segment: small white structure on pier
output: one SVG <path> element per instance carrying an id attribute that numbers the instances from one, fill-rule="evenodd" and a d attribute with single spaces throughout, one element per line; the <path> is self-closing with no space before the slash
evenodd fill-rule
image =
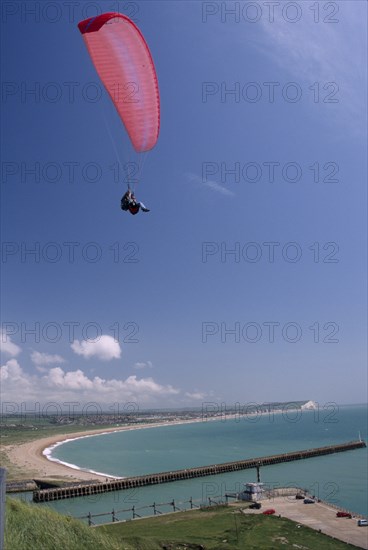
<path id="1" fill-rule="evenodd" d="M 239 499 L 247 501 L 257 501 L 261 500 L 265 498 L 265 491 L 263 487 L 264 484 L 260 482 L 250 482 L 245 484 L 244 490 L 239 494 Z"/>

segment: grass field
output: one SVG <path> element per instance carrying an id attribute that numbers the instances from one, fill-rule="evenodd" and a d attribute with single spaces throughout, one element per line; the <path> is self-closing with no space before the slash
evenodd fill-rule
<path id="1" fill-rule="evenodd" d="M 112 540 L 124 541 L 122 548 L 129 550 L 156 550 L 160 549 L 173 550 L 226 550 L 270 550 L 285 549 L 289 548 L 303 550 L 346 550 L 355 547 L 333 539 L 304 526 L 299 526 L 290 520 L 273 516 L 242 514 L 241 508 L 232 506 L 197 510 L 117 524 L 106 525 L 98 528 L 99 531 L 110 536 Z"/>
<path id="2" fill-rule="evenodd" d="M 307 550 L 349 550 L 355 547 L 333 539 L 283 518 L 258 514 L 243 514 L 238 506 L 221 507 L 184 512 L 92 528 L 76 520 L 59 514 L 52 510 L 9 498 L 6 507 L 5 550 L 154 550 L 276 550 L 280 549 Z"/>
<path id="3" fill-rule="evenodd" d="M 100 532 L 87 526 L 76 520 L 60 515 L 53 511 L 13 499 L 7 499 L 6 511 L 5 540 L 4 550 L 112 550 L 120 550 L 122 546 L 119 542 Z"/>

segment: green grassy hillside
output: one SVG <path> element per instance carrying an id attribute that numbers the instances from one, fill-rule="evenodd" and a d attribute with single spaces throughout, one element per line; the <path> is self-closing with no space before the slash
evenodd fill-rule
<path id="1" fill-rule="evenodd" d="M 355 547 L 333 539 L 307 527 L 301 526 L 287 519 L 259 514 L 243 514 L 238 507 L 226 506 L 171 514 L 152 518 L 102 526 L 98 530 L 112 537 L 112 540 L 120 541 L 124 540 L 123 548 L 129 550 L 230 550 L 284 550 L 289 549 L 298 550 L 347 550 Z"/>
<path id="2" fill-rule="evenodd" d="M 238 550 L 285 550 L 289 549 L 310 550 L 349 550 L 355 547 L 333 539 L 306 527 L 300 526 L 290 520 L 273 516 L 242 514 L 238 507 L 231 506 L 181 512 L 139 520 L 111 524 L 93 528 L 41 506 L 34 505 L 7 498 L 6 515 L 5 550 Z"/>
<path id="3" fill-rule="evenodd" d="M 117 550 L 122 548 L 121 544 L 107 535 L 90 528 L 79 521 L 61 515 L 51 510 L 13 499 L 7 499 L 6 508 L 5 541 L 5 550 Z"/>

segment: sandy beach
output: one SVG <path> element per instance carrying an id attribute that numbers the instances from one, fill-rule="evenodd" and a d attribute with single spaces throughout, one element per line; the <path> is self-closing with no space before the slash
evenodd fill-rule
<path id="1" fill-rule="evenodd" d="M 48 459 L 44 453 L 51 447 L 57 444 L 69 440 L 107 433 L 159 427 L 194 423 L 201 422 L 220 421 L 224 421 L 232 419 L 239 419 L 239 414 L 230 414 L 225 417 L 216 417 L 203 418 L 205 417 L 192 418 L 188 420 L 181 420 L 158 422 L 146 424 L 134 425 L 82 431 L 73 433 L 61 434 L 39 439 L 19 445 L 2 445 L 1 450 L 5 452 L 10 462 L 22 470 L 22 478 L 33 479 L 40 479 L 44 478 L 68 481 L 89 480 L 94 480 L 105 481 L 108 474 L 100 474 L 71 467 Z M 272 414 L 281 414 L 281 411 L 276 410 Z M 269 414 L 262 412 L 261 415 Z"/>
<path id="2" fill-rule="evenodd" d="M 95 480 L 106 481 L 106 475 L 102 475 L 70 467 L 48 459 L 43 452 L 58 443 L 79 438 L 107 433 L 151 428 L 199 422 L 204 422 L 203 418 L 193 419 L 187 420 L 182 420 L 167 422 L 160 422 L 147 424 L 99 429 L 57 435 L 39 439 L 19 445 L 4 445 L 1 450 L 5 452 L 10 462 L 22 470 L 23 477 L 40 479 L 45 478 L 69 481 L 88 480 Z"/>

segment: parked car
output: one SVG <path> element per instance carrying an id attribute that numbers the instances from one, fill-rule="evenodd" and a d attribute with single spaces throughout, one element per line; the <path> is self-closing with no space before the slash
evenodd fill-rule
<path id="1" fill-rule="evenodd" d="M 315 500 L 309 498 L 305 498 L 304 500 L 304 504 L 314 504 L 315 502 Z"/>
<path id="2" fill-rule="evenodd" d="M 305 498 L 303 494 L 297 493 L 295 497 L 295 498 L 299 500 L 303 500 Z"/>
<path id="3" fill-rule="evenodd" d="M 359 526 L 368 526 L 368 522 L 367 519 L 358 519 L 357 524 Z"/>
<path id="4" fill-rule="evenodd" d="M 260 504 L 262 503 L 255 502 L 253 503 L 248 507 L 251 509 L 260 509 L 262 505 Z"/>
<path id="5" fill-rule="evenodd" d="M 350 513 L 342 511 L 339 511 L 336 513 L 336 517 L 339 517 L 352 518 L 352 515 Z"/>
<path id="6" fill-rule="evenodd" d="M 275 510 L 273 509 L 268 509 L 262 512 L 265 515 L 270 515 L 275 514 Z"/>

